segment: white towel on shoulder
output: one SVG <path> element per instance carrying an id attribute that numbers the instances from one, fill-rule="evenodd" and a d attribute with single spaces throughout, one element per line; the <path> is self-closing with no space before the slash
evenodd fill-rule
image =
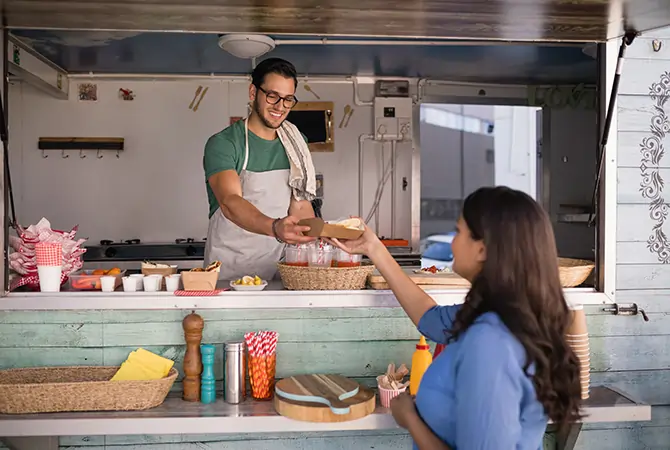
<path id="1" fill-rule="evenodd" d="M 285 120 L 277 131 L 280 140 L 285 148 L 290 164 L 290 170 L 289 185 L 292 189 L 293 195 L 296 200 L 305 200 L 312 201 L 316 196 L 316 175 L 309 148 L 302 135 L 296 126 Z"/>

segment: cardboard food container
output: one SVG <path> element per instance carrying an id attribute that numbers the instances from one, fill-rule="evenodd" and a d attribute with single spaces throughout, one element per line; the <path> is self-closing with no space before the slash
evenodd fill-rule
<path id="1" fill-rule="evenodd" d="M 217 271 L 206 272 L 202 271 L 198 272 L 194 271 L 183 271 L 181 274 L 181 278 L 185 291 L 196 291 L 200 290 L 204 291 L 215 290 L 217 284 L 219 272 Z"/>
<path id="2" fill-rule="evenodd" d="M 349 228 L 343 226 L 325 222 L 320 218 L 312 218 L 300 220 L 298 224 L 302 226 L 309 226 L 311 230 L 303 234 L 312 237 L 323 237 L 347 240 L 357 239 L 363 234 L 364 230 Z"/>

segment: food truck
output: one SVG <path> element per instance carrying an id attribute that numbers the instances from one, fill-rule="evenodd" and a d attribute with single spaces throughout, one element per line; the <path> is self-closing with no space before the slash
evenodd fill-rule
<path id="1" fill-rule="evenodd" d="M 0 307 L 0 439 L 8 449 L 50 450 L 74 447 L 95 449 L 272 448 L 409 448 L 411 440 L 380 403 L 355 421 L 293 420 L 278 413 L 274 403 L 250 397 L 238 405 L 223 401 L 226 345 L 260 329 L 276 332 L 276 379 L 302 374 L 337 374 L 370 389 L 391 364 L 409 364 L 420 336 L 384 282 L 365 262 L 349 268 L 335 266 L 316 271 L 286 264 L 278 281 L 212 280 L 202 268 L 208 221 L 202 157 L 208 137 L 248 115 L 249 72 L 263 59 L 276 56 L 292 61 L 298 72 L 297 104 L 291 118 L 307 139 L 317 173 L 316 213 L 328 222 L 356 215 L 367 219 L 398 260 L 439 304 L 462 303 L 468 287 L 460 279 L 421 268 L 421 245 L 431 221 L 452 222 L 468 192 L 493 181 L 481 174 L 496 166 L 496 182 L 514 175 L 548 211 L 555 229 L 567 302 L 586 316 L 590 343 L 590 395 L 583 403 L 587 416 L 563 435 L 547 428 L 545 449 L 665 448 L 670 434 L 667 337 L 670 246 L 666 232 L 664 141 L 670 127 L 666 109 L 670 91 L 670 4 L 662 1 L 599 1 L 517 0 L 430 2 L 292 2 L 148 1 L 3 0 L 3 138 L 3 287 Z M 108 378 L 140 348 L 173 362 L 175 373 L 152 385 L 132 385 L 125 398 L 109 406 Z M 57 292 L 39 292 L 34 243 L 58 235 L 64 256 Z M 189 384 L 202 375 L 213 382 L 219 395 L 213 404 L 184 401 Z M 214 363 L 205 371 L 193 361 L 199 344 L 213 345 Z M 183 285 L 169 290 L 170 276 L 179 274 Z M 138 406 L 139 391 L 156 396 Z M 475 137 L 494 138 L 475 150 Z M 440 188 L 456 182 L 453 196 Z"/>

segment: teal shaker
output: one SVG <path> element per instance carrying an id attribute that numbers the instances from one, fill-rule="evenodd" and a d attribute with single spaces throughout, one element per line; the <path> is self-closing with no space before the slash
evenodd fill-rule
<path id="1" fill-rule="evenodd" d="M 208 344 L 201 344 L 201 354 L 203 370 L 201 378 L 201 402 L 207 404 L 214 403 L 216 399 L 215 382 L 214 374 L 213 370 L 215 350 L 215 346 Z"/>

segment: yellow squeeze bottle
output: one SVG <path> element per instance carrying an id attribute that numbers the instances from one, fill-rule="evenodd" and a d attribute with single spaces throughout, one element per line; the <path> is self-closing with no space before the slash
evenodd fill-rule
<path id="1" fill-rule="evenodd" d="M 432 362 L 432 355 L 430 352 L 430 348 L 425 339 L 422 335 L 420 341 L 416 346 L 414 354 L 413 353 L 410 377 L 410 394 L 415 396 L 418 391 L 421 380 L 425 372 Z"/>

